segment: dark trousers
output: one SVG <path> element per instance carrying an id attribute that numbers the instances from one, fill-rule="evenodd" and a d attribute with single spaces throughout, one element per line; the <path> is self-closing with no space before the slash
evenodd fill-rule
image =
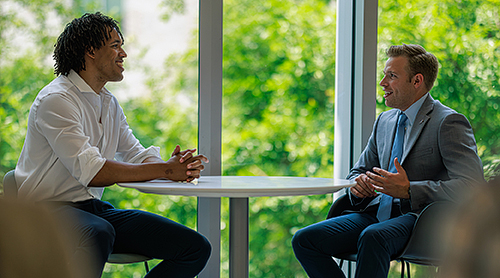
<path id="1" fill-rule="evenodd" d="M 69 233 L 73 235 L 72 246 L 72 261 L 76 264 L 87 264 L 90 274 L 86 277 L 100 277 L 105 264 L 110 253 L 132 253 L 145 255 L 157 259 L 163 260 L 145 276 L 149 278 L 156 277 L 194 277 L 202 271 L 210 256 L 211 246 L 207 239 L 202 235 L 191 229 L 159 215 L 139 210 L 127 210 L 115 209 L 111 204 L 95 199 L 74 203 L 56 203 L 53 208 L 57 216 L 71 224 Z"/>
<path id="2" fill-rule="evenodd" d="M 292 240 L 292 244 L 295 255 L 310 278 L 341 277 L 345 276 L 333 258 L 337 254 L 358 252 L 355 277 L 366 278 L 387 277 L 389 270 L 391 257 L 402 251 L 408 240 L 417 217 L 412 214 L 401 215 L 379 223 L 376 217 L 376 210 L 370 212 L 352 213 L 332 218 L 306 227 L 296 232 Z"/>

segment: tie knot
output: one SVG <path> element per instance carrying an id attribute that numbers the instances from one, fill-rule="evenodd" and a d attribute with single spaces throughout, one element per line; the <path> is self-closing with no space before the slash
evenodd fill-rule
<path id="1" fill-rule="evenodd" d="M 398 125 L 403 126 L 405 125 L 407 118 L 406 114 L 402 112 L 399 116 L 398 123 Z"/>

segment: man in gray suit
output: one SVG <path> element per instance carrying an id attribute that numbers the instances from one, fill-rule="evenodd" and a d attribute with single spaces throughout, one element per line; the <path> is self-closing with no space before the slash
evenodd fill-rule
<path id="1" fill-rule="evenodd" d="M 408 240 L 417 216 L 426 205 L 439 200 L 455 201 L 468 188 L 484 181 L 481 159 L 477 156 L 477 148 L 472 129 L 466 117 L 434 100 L 429 93 L 437 76 L 438 70 L 438 62 L 435 56 L 418 45 L 406 45 L 390 46 L 387 52 L 389 58 L 384 69 L 384 77 L 380 83 L 385 93 L 384 97 L 386 105 L 395 109 L 381 113 L 375 122 L 371 136 L 366 147 L 347 178 L 356 180 L 356 185 L 346 190 L 355 211 L 317 223 L 299 230 L 294 236 L 292 243 L 296 257 L 310 277 L 345 277 L 341 270 L 332 258 L 335 254 L 350 253 L 357 253 L 356 277 L 387 277 L 392 256 L 402 251 Z"/>

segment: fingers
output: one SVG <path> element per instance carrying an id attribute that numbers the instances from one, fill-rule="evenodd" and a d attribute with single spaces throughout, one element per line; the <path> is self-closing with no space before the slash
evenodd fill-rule
<path id="1" fill-rule="evenodd" d="M 188 176 L 188 180 L 190 178 L 199 178 L 201 173 L 201 170 L 188 170 L 186 173 L 186 175 Z"/>
<path id="2" fill-rule="evenodd" d="M 178 165 L 181 167 L 185 167 L 186 171 L 184 172 L 185 176 L 184 178 L 175 178 L 172 180 L 181 180 L 185 181 L 190 182 L 200 177 L 200 173 L 204 170 L 205 166 L 204 167 L 203 162 L 207 163 L 209 162 L 208 158 L 204 155 L 198 154 L 200 155 L 192 155 L 197 150 L 195 148 L 182 151 L 180 151 L 180 147 L 178 144 L 172 154 L 172 161 L 177 160 L 178 163 L 186 165 L 184 166 Z"/>
<path id="3" fill-rule="evenodd" d="M 354 187 L 351 187 L 351 192 L 357 196 L 362 198 L 374 196 L 376 194 L 374 190 L 373 185 L 369 182 L 369 178 L 364 174 L 362 174 L 355 179 L 357 183 Z"/>
<path id="4" fill-rule="evenodd" d="M 380 168 L 375 168 L 373 169 L 375 173 L 369 171 L 368 170 L 366 174 L 368 177 L 367 182 L 375 186 L 383 186 L 383 185 L 386 181 L 386 176 L 392 174 Z"/>
<path id="5" fill-rule="evenodd" d="M 196 160 L 192 162 L 187 165 L 187 169 L 200 169 L 200 170 L 204 169 L 204 165 L 203 165 L 201 160 Z"/>
<path id="6" fill-rule="evenodd" d="M 356 187 L 352 187 L 350 188 L 351 192 L 351 193 L 360 198 L 365 198 L 370 196 L 366 196 L 356 189 Z"/>
<path id="7" fill-rule="evenodd" d="M 196 152 L 197 149 L 195 148 L 191 149 L 188 149 L 180 152 L 179 154 L 184 155 L 189 152 L 189 153 L 193 153 Z"/>
<path id="8" fill-rule="evenodd" d="M 368 181 L 373 187 L 375 191 L 382 193 L 386 193 L 387 195 L 387 188 L 388 178 L 395 174 L 374 166 L 373 170 L 375 173 L 369 171 L 365 174 L 368 176 Z"/>
<path id="9" fill-rule="evenodd" d="M 194 156 L 194 159 L 200 160 L 206 163 L 210 162 L 209 161 L 208 158 L 204 155 L 198 154 L 200 155 Z"/>
<path id="10" fill-rule="evenodd" d="M 174 156 L 178 154 L 179 154 L 181 149 L 179 145 L 175 145 L 177 146 L 173 149 L 175 150 L 173 151 L 171 156 L 173 157 Z"/>
<path id="11" fill-rule="evenodd" d="M 203 155 L 199 155 L 193 156 L 193 153 L 197 150 L 195 149 L 189 149 L 178 153 L 182 156 L 181 157 L 179 161 L 181 163 L 183 163 L 187 161 L 189 162 L 193 160 L 201 160 L 206 163 L 210 162 L 209 161 L 207 157 Z"/>
<path id="12" fill-rule="evenodd" d="M 396 169 L 398 173 L 402 173 L 406 174 L 405 170 L 404 169 L 399 162 L 398 158 L 396 157 L 394 162 L 395 164 Z"/>
<path id="13" fill-rule="evenodd" d="M 177 144 L 174 150 L 171 155 L 172 157 L 176 155 L 184 156 L 188 154 L 188 153 L 192 153 L 196 152 L 197 149 L 195 148 L 191 149 L 187 149 L 183 151 L 181 151 L 181 147 L 178 145 Z"/>
<path id="14" fill-rule="evenodd" d="M 193 156 L 194 155 L 190 152 L 185 153 L 187 152 L 184 153 L 184 155 L 183 153 L 179 161 L 181 163 L 183 163 L 188 160 L 192 158 Z"/>

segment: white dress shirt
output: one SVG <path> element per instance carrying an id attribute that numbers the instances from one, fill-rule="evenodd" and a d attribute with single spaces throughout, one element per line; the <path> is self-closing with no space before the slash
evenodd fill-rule
<path id="1" fill-rule="evenodd" d="M 144 148 L 130 130 L 123 111 L 115 97 L 104 87 L 97 95 L 91 88 L 76 72 L 72 71 L 68 76 L 59 76 L 39 92 L 30 110 L 26 139 L 15 171 L 16 181 L 19 189 L 18 197 L 38 201 L 68 201 L 75 202 L 94 198 L 101 199 L 104 188 L 100 187 L 87 187 L 90 182 L 103 166 L 106 160 L 115 160 L 131 163 L 141 163 L 144 159 L 154 156 L 160 157 L 159 148 L 155 147 Z"/>
<path id="2" fill-rule="evenodd" d="M 406 148 L 412 128 L 414 125 L 416 117 L 422 105 L 425 100 L 429 95 L 429 93 L 427 93 L 414 103 L 408 108 L 404 111 L 405 115 L 408 117 L 408 121 L 406 123 L 406 127 L 404 140 L 403 153 Z"/>

